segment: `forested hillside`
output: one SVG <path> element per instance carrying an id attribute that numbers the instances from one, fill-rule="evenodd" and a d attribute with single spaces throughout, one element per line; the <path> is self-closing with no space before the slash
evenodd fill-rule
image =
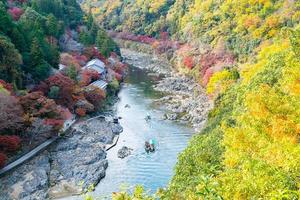
<path id="1" fill-rule="evenodd" d="M 84 8 L 91 11 L 99 22 L 104 28 L 118 32 L 118 37 L 150 44 L 161 53 L 171 53 L 170 59 L 177 71 L 193 76 L 206 88 L 208 93 L 215 103 L 214 109 L 210 113 L 206 128 L 192 139 L 189 146 L 180 156 L 176 169 L 176 173 L 167 189 L 158 193 L 162 199 L 300 199 L 300 147 L 299 143 L 300 128 L 300 2 L 292 0 L 227 0 L 223 1 L 203 0 L 160 0 L 111 1 L 85 0 Z M 130 33 L 149 37 L 135 37 Z M 135 195 L 140 199 L 141 190 Z"/>
<path id="2" fill-rule="evenodd" d="M 107 34 L 95 24 L 91 15 L 85 15 L 76 0 L 0 0 L 0 7 L 0 127 L 0 169 L 7 162 L 14 158 L 16 154 L 26 152 L 52 136 L 57 136 L 64 126 L 65 121 L 72 120 L 75 116 L 82 117 L 89 113 L 100 110 L 104 104 L 106 96 L 116 91 L 123 74 L 125 66 L 118 59 L 119 50 L 117 46 Z M 87 89 L 85 88 L 94 81 L 99 80 L 101 74 L 94 70 L 84 69 L 85 64 L 92 59 L 98 59 L 108 71 L 109 78 L 107 79 L 109 86 L 107 92 L 95 87 Z M 113 63 L 108 62 L 109 56 Z"/>

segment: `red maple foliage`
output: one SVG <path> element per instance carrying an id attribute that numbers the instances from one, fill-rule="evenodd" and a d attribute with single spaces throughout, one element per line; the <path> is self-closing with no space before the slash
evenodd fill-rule
<path id="1" fill-rule="evenodd" d="M 205 87 L 208 83 L 213 74 L 213 70 L 214 69 L 210 68 L 209 69 L 208 68 L 203 76 L 203 81 L 202 82 Z"/>
<path id="2" fill-rule="evenodd" d="M 118 62 L 114 64 L 113 69 L 115 72 L 119 74 L 124 75 L 127 67 L 127 65 L 121 62 Z"/>
<path id="3" fill-rule="evenodd" d="M 67 120 L 69 120 L 73 117 L 71 111 L 70 113 L 69 109 L 65 108 L 61 108 L 61 113 L 62 119 Z"/>
<path id="4" fill-rule="evenodd" d="M 168 40 L 169 38 L 169 33 L 164 31 L 160 32 L 160 39 L 163 40 Z"/>
<path id="5" fill-rule="evenodd" d="M 75 111 L 78 116 L 83 117 L 86 115 L 86 110 L 82 108 L 77 108 Z"/>
<path id="6" fill-rule="evenodd" d="M 51 86 L 55 86 L 59 87 L 59 98 L 58 98 L 55 100 L 58 104 L 68 108 L 71 110 L 73 110 L 74 104 L 75 103 L 73 98 L 72 95 L 75 89 L 75 85 L 76 86 L 74 81 L 68 77 L 61 74 L 62 73 L 58 73 L 54 75 L 49 77 L 45 82 L 48 84 L 49 88 L 53 87 Z"/>
<path id="7" fill-rule="evenodd" d="M 19 149 L 20 148 L 21 140 L 18 136 L 12 135 L 14 136 L 2 135 L 4 136 L 0 136 L 0 150 L 3 152 L 13 152 Z"/>
<path id="8" fill-rule="evenodd" d="M 43 94 L 42 92 L 32 92 L 20 98 L 20 103 L 22 106 L 25 112 L 29 114 L 31 117 L 48 118 L 62 119 L 60 107 L 56 104 L 54 100 L 46 98 Z"/>
<path id="9" fill-rule="evenodd" d="M 16 97 L 12 96 L 2 93 L 0 93 L 0 131 L 11 132 L 15 132 L 21 129 L 22 129 L 24 120 L 23 119 L 24 112 L 18 101 Z"/>
<path id="10" fill-rule="evenodd" d="M 81 66 L 79 62 L 76 58 L 71 55 L 67 53 L 62 53 L 60 56 L 60 63 L 64 65 L 69 67 L 71 66 L 75 67 L 75 68 L 78 72 L 81 68 Z"/>
<path id="11" fill-rule="evenodd" d="M 234 56 L 225 52 L 221 52 L 217 53 L 210 52 L 210 53 L 205 54 L 201 56 L 200 63 L 199 63 L 201 66 L 201 75 L 204 76 L 206 72 L 209 68 L 213 67 L 216 65 L 229 65 L 234 63 Z"/>
<path id="12" fill-rule="evenodd" d="M 19 20 L 21 16 L 24 12 L 21 8 L 15 7 L 13 7 L 9 9 L 8 10 L 9 13 L 15 21 L 18 21 Z"/>
<path id="13" fill-rule="evenodd" d="M 85 49 L 83 53 L 84 56 L 89 60 L 96 58 L 100 59 L 100 60 L 106 64 L 108 63 L 107 59 L 103 56 L 95 46 L 91 46 L 86 48 Z"/>
<path id="14" fill-rule="evenodd" d="M 87 63 L 88 59 L 85 55 L 80 55 L 79 53 L 75 53 L 73 56 L 73 58 L 74 58 L 76 62 L 82 66 L 83 66 Z"/>
<path id="15" fill-rule="evenodd" d="M 188 56 L 184 58 L 183 61 L 184 66 L 188 68 L 189 69 L 193 69 L 195 65 L 195 63 L 193 57 L 189 56 Z"/>
<path id="16" fill-rule="evenodd" d="M 115 77 L 118 81 L 122 81 L 123 77 L 121 74 L 115 72 L 114 77 L 115 75 Z"/>
<path id="17" fill-rule="evenodd" d="M 3 168 L 5 165 L 7 160 L 7 156 L 3 153 L 0 152 L 0 168 Z"/>
<path id="18" fill-rule="evenodd" d="M 90 83 L 99 79 L 100 78 L 100 74 L 96 71 L 94 70 L 89 69 L 82 71 L 81 75 L 81 79 L 80 84 L 82 86 L 86 86 L 90 84 Z"/>
<path id="19" fill-rule="evenodd" d="M 35 85 L 33 89 L 32 88 L 31 92 L 41 92 L 44 94 L 42 95 L 47 95 L 49 91 L 49 86 L 43 81 L 42 81 L 37 85 Z"/>

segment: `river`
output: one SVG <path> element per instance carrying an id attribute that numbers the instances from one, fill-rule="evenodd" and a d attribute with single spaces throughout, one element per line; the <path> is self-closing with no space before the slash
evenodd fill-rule
<path id="1" fill-rule="evenodd" d="M 128 77 L 119 95 L 120 100 L 117 106 L 117 115 L 122 117 L 121 123 L 124 128 L 124 132 L 120 136 L 118 144 L 108 154 L 109 167 L 106 172 L 106 176 L 96 188 L 94 193 L 98 196 L 109 195 L 114 191 L 118 191 L 122 185 L 133 186 L 139 184 L 144 186 L 148 190 L 155 192 L 158 188 L 167 186 L 173 173 L 173 169 L 176 162 L 178 153 L 182 151 L 186 146 L 192 134 L 192 130 L 185 126 L 171 122 L 162 120 L 164 112 L 163 108 L 155 106 L 154 100 L 164 95 L 153 90 L 151 85 L 155 84 L 157 78 L 152 78 L 148 76 L 146 71 L 132 67 Z M 158 143 L 158 148 L 156 152 L 152 154 L 145 153 L 144 146 L 144 142 L 150 139 L 155 139 Z M 124 159 L 117 158 L 117 152 L 123 145 L 133 149 L 132 155 Z M 148 113 L 152 118 L 149 123 L 144 119 Z M 131 108 L 125 108 L 127 103 Z"/>
<path id="2" fill-rule="evenodd" d="M 129 74 L 119 94 L 120 101 L 116 105 L 117 115 L 123 118 L 120 121 L 124 129 L 120 136 L 118 143 L 115 147 L 108 152 L 107 157 L 109 166 L 106 172 L 106 177 L 96 186 L 95 190 L 91 195 L 98 198 L 110 197 L 112 193 L 124 189 L 130 190 L 136 185 L 143 185 L 146 190 L 151 193 L 156 192 L 158 188 L 166 187 L 173 174 L 178 154 L 183 151 L 192 135 L 193 131 L 190 127 L 174 122 L 162 120 L 165 111 L 163 107 L 156 106 L 155 101 L 165 95 L 155 91 L 152 86 L 160 79 L 158 77 L 152 76 L 145 70 L 131 66 Z M 158 147 L 155 153 L 146 154 L 144 148 L 144 142 L 150 139 L 155 139 L 158 143 Z M 129 157 L 122 159 L 118 158 L 117 151 L 124 146 L 134 149 Z M 148 114 L 152 117 L 151 121 L 147 122 L 144 117 Z M 67 199 L 77 199 L 74 196 Z"/>

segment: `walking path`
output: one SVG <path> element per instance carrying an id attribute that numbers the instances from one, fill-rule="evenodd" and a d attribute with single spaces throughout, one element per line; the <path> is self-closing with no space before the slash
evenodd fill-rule
<path id="1" fill-rule="evenodd" d="M 29 160 L 35 156 L 39 153 L 44 150 L 53 143 L 60 138 L 58 135 L 47 140 L 29 152 L 13 162 L 4 167 L 5 168 L 0 169 L 0 177 L 4 176 L 6 173 L 14 169 L 25 162 Z M 73 124 L 75 124 L 76 120 L 72 120 L 67 126 L 62 129 L 63 133 L 65 133 L 68 131 L 69 131 Z"/>
<path id="2" fill-rule="evenodd" d="M 56 141 L 59 137 L 54 137 L 49 139 L 34 149 L 28 153 L 24 155 L 20 158 L 13 162 L 1 169 L 0 170 L 0 177 L 7 173 L 9 171 L 24 163 L 25 162 L 35 156 L 40 152 L 43 150 L 44 150 L 50 145 Z"/>

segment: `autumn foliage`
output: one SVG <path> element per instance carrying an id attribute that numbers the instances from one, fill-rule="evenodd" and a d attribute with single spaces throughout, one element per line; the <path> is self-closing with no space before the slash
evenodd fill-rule
<path id="1" fill-rule="evenodd" d="M 188 56 L 184 58 L 183 63 L 188 69 L 192 69 L 195 65 L 193 58 L 194 57 Z"/>
<path id="2" fill-rule="evenodd" d="M 100 78 L 100 74 L 97 71 L 88 69 L 81 72 L 81 78 L 80 85 L 82 86 L 86 86 L 90 84 L 90 83 L 99 79 Z"/>
<path id="3" fill-rule="evenodd" d="M 7 156 L 3 153 L 0 152 L 0 168 L 4 167 L 7 160 Z"/>
<path id="4" fill-rule="evenodd" d="M 15 21 L 19 20 L 19 19 L 23 13 L 24 12 L 21 8 L 15 7 L 13 7 L 8 10 L 8 11 L 12 17 Z"/>
<path id="5" fill-rule="evenodd" d="M 61 114 L 61 110 L 57 105 L 54 100 L 46 98 L 41 92 L 32 92 L 20 98 L 20 103 L 22 106 L 25 112 L 30 114 L 31 117 L 48 118 L 53 118 L 60 119 L 62 118 Z"/>
<path id="6" fill-rule="evenodd" d="M 87 101 L 88 101 L 92 104 L 97 108 L 98 108 L 102 105 L 104 100 L 105 100 L 106 95 L 104 91 L 98 88 L 94 87 L 89 87 L 89 89 L 84 92 L 84 95 Z"/>
<path id="7" fill-rule="evenodd" d="M 5 153 L 13 153 L 19 149 L 21 144 L 21 140 L 18 136 L 12 135 L 0 135 L 0 168 L 4 167 L 5 164 L 8 159 Z"/>
<path id="8" fill-rule="evenodd" d="M 21 107 L 17 98 L 8 94 L 2 93 L 0 93 L 0 131 L 3 132 L 3 131 L 7 132 L 15 132 L 21 129 L 22 129 L 24 120 L 23 119 L 24 111 L 23 113 L 23 108 Z"/>
<path id="9" fill-rule="evenodd" d="M 79 117 L 83 117 L 86 116 L 86 110 L 82 108 L 77 108 L 75 111 L 75 112 Z"/>
<path id="10" fill-rule="evenodd" d="M 13 88 L 12 84 L 5 82 L 5 81 L 0 79 L 0 85 L 4 88 L 11 93 L 13 93 Z"/>
<path id="11" fill-rule="evenodd" d="M 13 152 L 19 149 L 20 148 L 21 140 L 18 136 L 12 136 L 4 135 L 0 135 L 0 151 L 5 152 Z"/>
<path id="12" fill-rule="evenodd" d="M 57 86 L 59 89 L 59 98 L 56 99 L 56 103 L 63 106 L 68 108 L 71 110 L 73 110 L 74 104 L 75 103 L 73 98 L 72 95 L 76 85 L 74 81 L 68 77 L 63 75 L 59 73 L 49 77 L 45 82 L 46 82 L 49 88 L 50 88 L 53 86 Z"/>

